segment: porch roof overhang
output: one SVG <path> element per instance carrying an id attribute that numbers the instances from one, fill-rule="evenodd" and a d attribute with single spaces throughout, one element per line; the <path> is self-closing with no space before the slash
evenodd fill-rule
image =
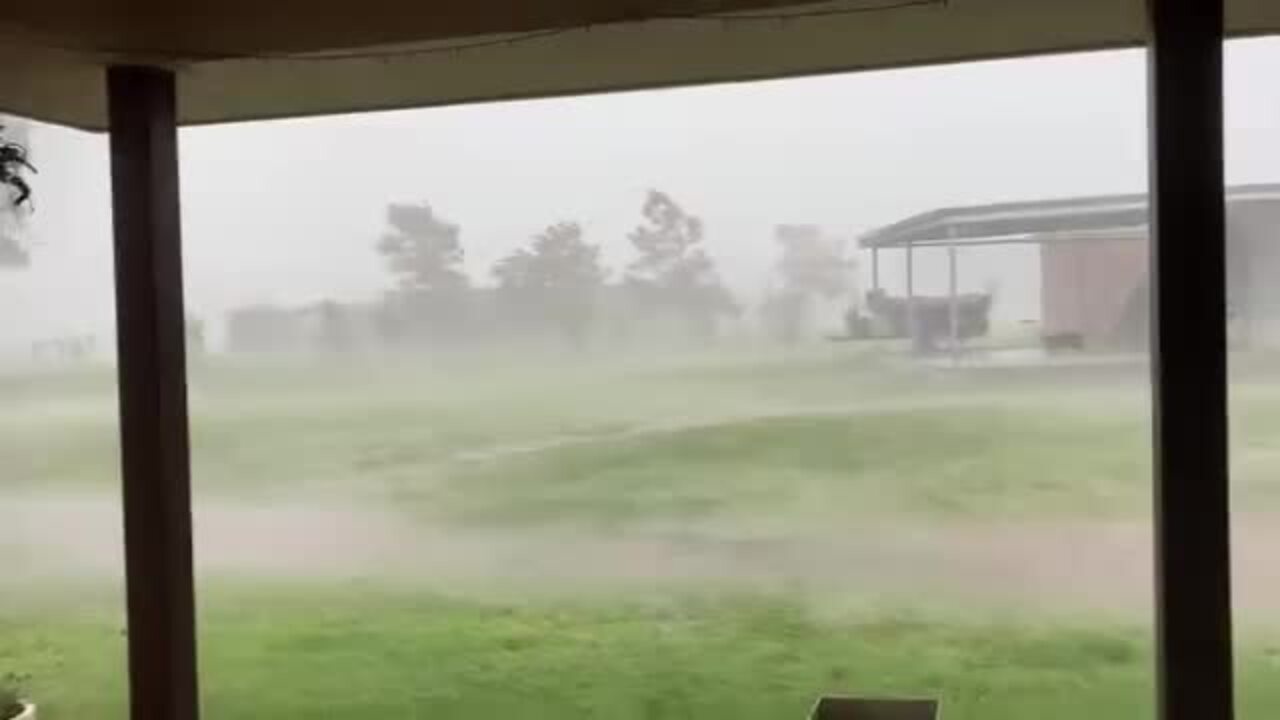
<path id="1" fill-rule="evenodd" d="M 473 0 L 366 0 L 356 4 L 336 0 L 41 0 L 0 5 L 0 111 L 88 129 L 104 129 L 107 123 L 101 68 L 114 64 L 162 65 L 179 70 L 179 122 L 189 124 L 288 117 L 768 78 L 1090 49 L 1134 47 L 1144 42 L 1146 29 L 1143 0 L 839 0 L 823 3 L 788 0 Z M 1280 4 L 1271 0 L 1228 0 L 1226 30 L 1234 36 L 1280 32 Z"/>

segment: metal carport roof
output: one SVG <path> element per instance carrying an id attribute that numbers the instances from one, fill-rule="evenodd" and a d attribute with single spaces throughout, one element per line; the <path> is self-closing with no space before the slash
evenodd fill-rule
<path id="1" fill-rule="evenodd" d="M 963 244 L 995 238 L 1013 238 L 1061 233 L 1087 233 L 1093 231 L 1144 229 L 1149 217 L 1148 195 L 1137 193 L 1000 203 L 941 208 L 918 214 L 864 234 L 858 240 L 860 246 L 866 248 L 888 248 L 906 246 Z M 1280 200 L 1280 184 L 1235 185 L 1227 189 L 1226 200 L 1229 205 L 1251 202 Z"/>

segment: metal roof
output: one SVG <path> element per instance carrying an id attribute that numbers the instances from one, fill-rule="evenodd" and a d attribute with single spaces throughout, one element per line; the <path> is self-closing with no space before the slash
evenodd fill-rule
<path id="1" fill-rule="evenodd" d="M 1145 39 L 1144 0 L 837 0 L 817 3 L 786 0 L 365 0 L 355 3 L 339 0 L 30 0 L 0 4 L 0 111 L 96 130 L 106 125 L 102 68 L 113 63 L 157 64 L 179 68 L 180 121 L 189 124 L 434 105 L 776 77 L 1140 45 Z M 1280 3 L 1273 0 L 1227 0 L 1227 31 L 1236 36 L 1280 32 Z"/>
<path id="2" fill-rule="evenodd" d="M 870 232 L 859 238 L 859 245 L 865 249 L 919 245 L 1041 242 L 1056 239 L 1080 239 L 1113 234 L 1117 231 L 1127 236 L 1134 236 L 1140 229 L 1144 236 L 1148 220 L 1147 194 L 1107 195 L 943 208 L 919 214 Z M 1229 204 L 1280 201 L 1280 184 L 1237 185 L 1228 189 L 1227 200 Z"/>

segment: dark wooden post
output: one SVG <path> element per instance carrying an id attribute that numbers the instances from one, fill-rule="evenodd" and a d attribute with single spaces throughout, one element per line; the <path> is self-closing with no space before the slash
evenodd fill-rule
<path id="1" fill-rule="evenodd" d="M 1159 717 L 1163 720 L 1231 720 L 1233 713 L 1226 327 L 1225 196 L 1223 161 L 1223 0 L 1149 0 L 1150 42 L 1149 67 L 1150 165 L 1152 248 L 1152 328 Z"/>
<path id="2" fill-rule="evenodd" d="M 113 67 L 107 72 L 113 205 L 118 362 L 127 596 L 131 720 L 196 720 L 198 713 L 190 494 L 189 446 L 185 366 L 185 320 L 182 278 L 174 73 L 166 70 L 136 67 Z"/>

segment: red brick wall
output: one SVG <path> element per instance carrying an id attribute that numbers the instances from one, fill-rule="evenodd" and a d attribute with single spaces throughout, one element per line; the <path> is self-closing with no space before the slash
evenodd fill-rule
<path id="1" fill-rule="evenodd" d="M 1131 294 L 1147 274 L 1147 242 L 1135 239 L 1091 240 L 1048 243 L 1041 247 L 1041 301 L 1043 334 L 1080 333 L 1087 347 L 1098 347 L 1112 340 Z"/>

